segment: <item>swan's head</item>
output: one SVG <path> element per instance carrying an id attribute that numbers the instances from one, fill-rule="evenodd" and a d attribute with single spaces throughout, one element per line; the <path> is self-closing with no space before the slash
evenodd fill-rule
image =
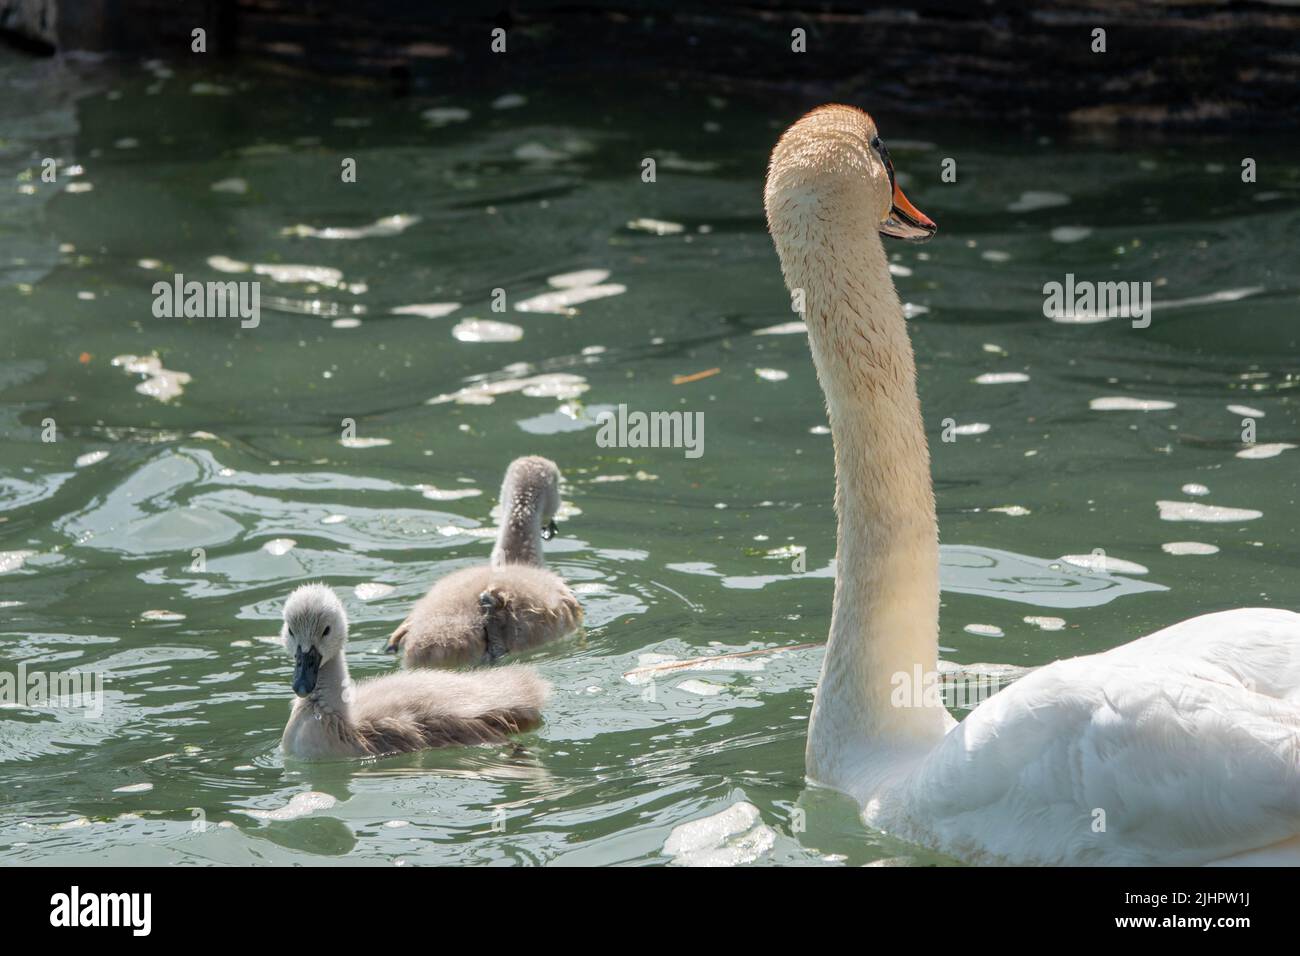
<path id="1" fill-rule="evenodd" d="M 807 242 L 825 229 L 857 231 L 874 226 L 881 235 L 923 242 L 935 234 L 937 226 L 906 199 L 898 185 L 890 157 L 870 115 L 855 107 L 833 104 L 814 109 L 786 130 L 772 152 L 765 189 L 765 205 L 769 229 L 779 245 L 785 242 Z"/>
<path id="2" fill-rule="evenodd" d="M 324 584 L 310 584 L 299 587 L 291 594 L 284 607 L 281 638 L 294 663 L 292 687 L 299 697 L 309 696 L 315 688 L 320 666 L 344 652 L 348 630 L 347 615 L 341 602 L 333 590 Z"/>
<path id="3" fill-rule="evenodd" d="M 502 507 L 520 514 L 535 515 L 539 520 L 543 537 L 548 539 L 557 531 L 554 520 L 561 507 L 560 488 L 561 475 L 557 465 L 549 459 L 539 456 L 526 456 L 515 459 L 508 468 L 503 484 L 501 496 Z"/>

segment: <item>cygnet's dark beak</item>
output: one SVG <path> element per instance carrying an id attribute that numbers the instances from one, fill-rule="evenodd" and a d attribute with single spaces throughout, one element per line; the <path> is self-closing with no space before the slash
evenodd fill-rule
<path id="1" fill-rule="evenodd" d="M 298 647 L 295 653 L 295 666 L 293 675 L 292 686 L 296 696 L 305 697 L 314 691 L 317 681 L 321 658 L 320 651 L 313 647 L 305 651 Z"/>

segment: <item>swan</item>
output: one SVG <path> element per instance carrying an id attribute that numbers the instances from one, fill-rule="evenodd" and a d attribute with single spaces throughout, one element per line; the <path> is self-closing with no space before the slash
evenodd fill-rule
<path id="1" fill-rule="evenodd" d="M 347 615 L 335 592 L 324 584 L 311 584 L 298 587 L 285 603 L 281 638 L 294 660 L 292 687 L 297 697 L 280 743 L 287 756 L 307 760 L 320 760 L 381 755 L 450 746 L 500 742 L 512 734 L 538 727 L 550 686 L 531 668 L 518 665 L 471 673 L 401 672 L 352 684 L 346 663 Z"/>
<path id="2" fill-rule="evenodd" d="M 913 353 L 880 235 L 927 240 L 937 228 L 904 197 L 872 118 L 853 106 L 827 105 L 807 114 L 784 132 L 772 153 L 764 194 L 767 220 L 789 291 L 803 293 L 810 348 L 830 419 L 836 472 L 837 560 L 830 632 L 806 739 L 808 780 L 855 797 L 867 825 L 967 862 L 1015 864 L 1190 865 L 1220 863 L 1300 863 L 1300 614 L 1256 607 L 1198 616 L 1111 650 L 1045 665 L 988 699 L 957 724 L 935 694 L 897 694 L 910 679 L 936 673 L 939 595 L 937 519 Z"/>
<path id="3" fill-rule="evenodd" d="M 455 667 L 468 664 L 493 663 L 509 652 L 519 652 L 572 633 L 582 624 L 583 610 L 570 589 L 560 577 L 545 567 L 541 544 L 556 533 L 555 516 L 560 507 L 560 471 L 553 461 L 536 455 L 515 459 L 507 470 L 501 490 L 502 521 L 489 564 L 463 569 L 438 580 L 391 635 L 384 649 L 392 654 L 401 651 L 403 667 Z"/>

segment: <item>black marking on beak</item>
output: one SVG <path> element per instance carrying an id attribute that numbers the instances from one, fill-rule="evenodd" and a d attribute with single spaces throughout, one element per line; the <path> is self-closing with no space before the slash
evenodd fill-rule
<path id="1" fill-rule="evenodd" d="M 558 527 L 555 521 L 552 519 L 549 523 L 543 526 L 541 534 L 543 540 L 548 541 L 555 537 L 558 533 Z"/>
<path id="2" fill-rule="evenodd" d="M 305 697 L 312 693 L 316 686 L 321 659 L 320 651 L 313 647 L 305 650 L 298 646 L 295 651 L 295 663 L 292 684 L 295 694 L 300 697 Z"/>
<path id="3" fill-rule="evenodd" d="M 892 196 L 892 203 L 889 215 L 879 228 L 881 234 L 914 242 L 925 242 L 937 232 L 936 224 L 912 205 L 902 192 L 897 182 L 894 167 L 887 148 L 878 135 L 869 144 L 877 153 L 888 174 Z"/>

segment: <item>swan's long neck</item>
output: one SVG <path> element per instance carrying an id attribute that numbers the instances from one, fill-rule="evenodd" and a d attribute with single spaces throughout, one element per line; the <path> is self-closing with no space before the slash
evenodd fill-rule
<path id="1" fill-rule="evenodd" d="M 867 223 L 837 226 L 831 221 L 776 243 L 789 289 L 804 291 L 810 342 L 818 377 L 826 396 L 836 464 L 837 564 L 831 631 L 809 728 L 807 767 L 810 778 L 826 784 L 847 784 L 845 777 L 859 772 L 861 750 L 931 745 L 946 732 L 946 712 L 916 682 L 936 679 L 939 592 L 937 525 L 927 446 L 917 392 L 913 352 L 880 238 Z M 915 694 L 906 701 L 899 696 L 899 686 Z"/>
<path id="2" fill-rule="evenodd" d="M 542 549 L 542 496 L 538 489 L 525 483 L 518 485 L 507 480 L 501 495 L 502 518 L 497 540 L 491 555 L 491 564 L 495 567 L 511 564 L 523 564 L 541 567 L 545 566 Z"/>

